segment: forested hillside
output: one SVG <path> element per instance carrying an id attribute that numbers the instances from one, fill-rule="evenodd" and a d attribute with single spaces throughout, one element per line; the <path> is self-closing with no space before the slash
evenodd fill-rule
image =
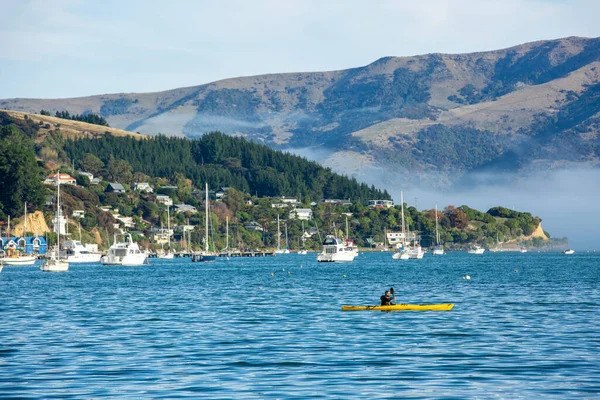
<path id="1" fill-rule="evenodd" d="M 127 162 L 133 170 L 154 177 L 171 178 L 181 173 L 197 187 L 201 187 L 205 181 L 212 187 L 232 187 L 243 192 L 261 196 L 298 196 L 316 201 L 326 198 L 349 199 L 357 201 L 365 201 L 371 199 L 391 199 L 388 193 L 338 174 L 304 158 L 273 150 L 266 146 L 250 142 L 242 138 L 228 136 L 215 132 L 194 140 L 161 136 L 145 140 L 107 135 L 97 139 L 85 138 L 74 140 L 67 140 L 64 145 L 68 158 L 81 167 L 86 167 L 84 162 L 87 154 L 93 154 L 105 164 L 117 159 Z"/>

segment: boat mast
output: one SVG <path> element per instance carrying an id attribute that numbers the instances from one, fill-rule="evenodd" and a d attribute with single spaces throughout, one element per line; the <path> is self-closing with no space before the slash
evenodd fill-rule
<path id="1" fill-rule="evenodd" d="M 403 193 L 402 190 L 400 194 L 401 196 L 401 215 L 402 235 L 402 239 L 403 247 L 405 247 L 406 236 L 405 231 L 405 225 L 404 210 Z"/>
<path id="2" fill-rule="evenodd" d="M 229 220 L 229 216 L 227 214 L 226 219 L 226 250 L 229 250 L 229 223 L 228 225 Z"/>
<path id="3" fill-rule="evenodd" d="M 205 232 L 205 252 L 208 252 L 208 234 L 209 236 L 208 227 L 208 211 L 209 207 L 208 200 L 209 202 L 208 195 L 208 185 L 209 184 L 205 183 Z"/>
<path id="4" fill-rule="evenodd" d="M 288 239 L 287 222 L 285 224 L 285 229 L 286 243 L 285 241 L 286 247 L 284 248 L 289 249 Z"/>
<path id="5" fill-rule="evenodd" d="M 348 218 L 346 215 L 346 240 L 349 240 L 349 231 Z"/>
<path id="6" fill-rule="evenodd" d="M 60 219 L 60 170 L 59 170 L 56 176 L 57 176 L 57 207 L 56 216 L 58 228 L 57 241 L 57 259 L 60 259 L 60 230 L 61 232 L 60 226 L 61 228 Z"/>
<path id="7" fill-rule="evenodd" d="M 277 250 L 280 250 L 280 225 L 279 216 L 277 213 Z"/>
<path id="8" fill-rule="evenodd" d="M 167 203 L 167 222 L 168 228 L 167 226 L 168 244 L 168 252 L 169 254 L 171 249 L 170 236 L 170 219 L 169 206 Z"/>
<path id="9" fill-rule="evenodd" d="M 437 202 L 435 205 L 435 209 L 436 227 L 436 245 L 439 246 L 439 241 L 440 241 L 439 237 L 438 222 L 438 215 Z"/>
<path id="10" fill-rule="evenodd" d="M 24 202 L 24 224 L 23 235 L 24 239 L 26 237 L 27 227 L 27 204 L 28 203 Z"/>

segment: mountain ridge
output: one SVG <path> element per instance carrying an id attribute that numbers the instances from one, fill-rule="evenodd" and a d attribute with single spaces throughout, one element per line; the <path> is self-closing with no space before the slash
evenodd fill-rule
<path id="1" fill-rule="evenodd" d="M 442 187 L 452 185 L 470 173 L 492 170 L 522 172 L 539 166 L 559 168 L 565 165 L 599 165 L 600 151 L 597 141 L 600 122 L 600 38 L 567 37 L 562 39 L 537 41 L 497 50 L 458 54 L 434 53 L 415 56 L 383 57 L 365 66 L 336 71 L 283 73 L 230 78 L 195 86 L 142 94 L 110 94 L 67 99 L 16 99 L 0 100 L 0 107 L 29 112 L 66 110 L 80 114 L 92 112 L 104 117 L 114 127 L 150 134 L 160 133 L 193 137 L 215 130 L 242 136 L 281 149 L 312 149 L 313 157 L 343 173 L 368 180 L 371 167 L 380 172 L 392 169 L 406 172 L 413 183 L 429 182 Z M 340 157 L 348 158 L 349 153 L 357 158 L 351 162 L 339 163 Z"/>

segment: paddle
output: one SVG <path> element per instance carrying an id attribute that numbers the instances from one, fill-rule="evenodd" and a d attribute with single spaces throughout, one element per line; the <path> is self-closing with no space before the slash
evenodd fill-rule
<path id="1" fill-rule="evenodd" d="M 394 289 L 392 286 L 390 289 L 390 293 L 392 298 L 394 302 L 394 303 L 390 303 L 392 304 L 395 304 L 395 301 Z"/>

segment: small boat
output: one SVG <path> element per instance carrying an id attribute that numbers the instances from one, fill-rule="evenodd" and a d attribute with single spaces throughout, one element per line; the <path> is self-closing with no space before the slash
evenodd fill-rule
<path id="1" fill-rule="evenodd" d="M 363 311 L 367 310 L 384 311 L 447 311 L 451 310 L 455 304 L 449 303 L 447 304 L 399 304 L 384 306 L 369 305 L 365 306 L 356 306 L 342 305 L 342 311 Z"/>
<path id="2" fill-rule="evenodd" d="M 308 251 L 307 253 L 307 250 L 303 249 L 304 250 L 299 250 L 297 254 L 300 255 L 307 255 Z"/>
<path id="3" fill-rule="evenodd" d="M 392 254 L 392 259 L 397 260 L 406 260 L 410 259 L 410 256 L 407 250 L 403 248 L 400 248 Z"/>
<path id="4" fill-rule="evenodd" d="M 140 249 L 137 243 L 133 242 L 131 234 L 126 234 L 123 242 L 117 242 L 115 237 L 115 242 L 109 249 L 107 255 L 103 256 L 100 261 L 104 265 L 112 265 L 135 266 L 146 264 L 147 256 L 145 252 Z"/>
<path id="5" fill-rule="evenodd" d="M 563 254 L 567 255 L 571 255 L 575 253 L 576 252 L 572 249 L 566 249 L 568 250 L 564 250 L 563 253 Z"/>
<path id="6" fill-rule="evenodd" d="M 66 258 L 69 263 L 94 263 L 99 262 L 102 256 L 102 253 L 95 253 L 88 250 L 80 241 L 74 240 L 68 240 L 62 243 L 62 249 L 66 254 Z"/>
<path id="7" fill-rule="evenodd" d="M 167 204 L 167 222 L 168 228 L 167 226 L 168 240 L 168 248 L 166 251 L 162 248 L 162 253 L 157 254 L 157 258 L 162 259 L 173 259 L 174 255 L 171 251 L 171 244 L 170 239 L 171 235 L 170 220 L 169 207 Z M 162 228 L 162 220 L 161 222 L 161 233 L 163 236 L 161 237 L 161 241 L 163 240 L 164 234 L 164 230 Z"/>
<path id="8" fill-rule="evenodd" d="M 527 253 L 527 251 L 528 251 L 526 247 L 522 246 L 520 248 L 520 253 Z"/>
<path id="9" fill-rule="evenodd" d="M 60 223 L 57 234 L 57 243 L 55 247 L 51 250 L 50 254 L 50 258 L 40 266 L 40 270 L 44 272 L 67 272 L 69 268 L 69 263 L 65 258 L 61 258 L 60 245 L 60 238 L 61 234 Z M 60 178 L 57 178 L 57 187 L 56 220 L 59 221 L 59 216 L 61 215 L 60 200 Z M 57 176 L 60 177 L 60 171 L 58 171 Z"/>
<path id="10" fill-rule="evenodd" d="M 467 254 L 483 254 L 485 251 L 485 249 L 477 245 L 473 245 L 467 252 L 469 253 Z"/>
<path id="11" fill-rule="evenodd" d="M 24 254 L 16 248 L 17 246 L 16 244 L 12 245 L 15 247 L 10 247 L 12 242 L 10 235 L 10 217 L 9 215 L 8 220 L 7 243 L 9 243 L 9 247 L 5 251 L 0 247 L 0 258 L 4 265 L 13 266 L 25 266 L 34 265 L 36 258 L 35 256 L 31 255 Z"/>
<path id="12" fill-rule="evenodd" d="M 323 243 L 323 248 L 322 252 L 318 254 L 317 259 L 318 262 L 352 262 L 357 255 L 358 257 L 358 249 L 350 239 L 343 240 L 332 235 L 327 235 Z"/>

